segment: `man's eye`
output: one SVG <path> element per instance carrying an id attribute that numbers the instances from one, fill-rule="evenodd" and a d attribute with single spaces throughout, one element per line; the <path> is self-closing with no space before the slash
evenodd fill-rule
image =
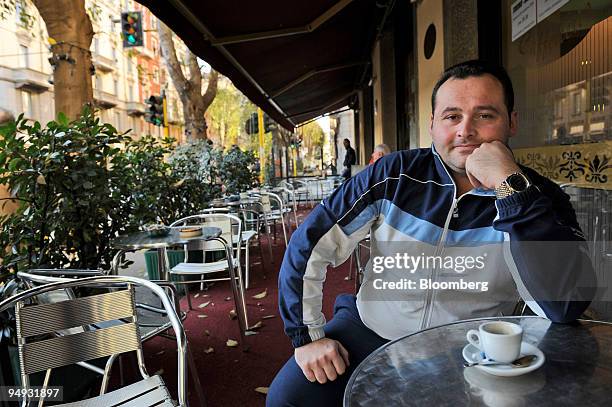
<path id="1" fill-rule="evenodd" d="M 444 119 L 449 120 L 450 120 L 454 121 L 459 119 L 459 115 L 449 115 L 444 118 Z"/>
<path id="2" fill-rule="evenodd" d="M 493 118 L 493 115 L 492 114 L 484 113 L 480 115 L 480 118 L 483 119 L 489 119 Z"/>

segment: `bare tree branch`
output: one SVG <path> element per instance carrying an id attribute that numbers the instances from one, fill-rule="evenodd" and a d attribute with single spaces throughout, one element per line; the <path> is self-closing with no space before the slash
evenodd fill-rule
<path id="1" fill-rule="evenodd" d="M 188 50 L 186 58 L 187 58 L 187 65 L 189 69 L 190 76 L 189 79 L 193 88 L 193 89 L 197 90 L 198 94 L 201 95 L 202 79 L 202 75 L 197 61 L 197 57 L 189 50 Z"/>
<path id="2" fill-rule="evenodd" d="M 217 92 L 218 78 L 218 72 L 212 69 L 209 77 L 207 88 L 203 98 L 205 109 L 207 109 L 213 101 L 215 97 Z"/>
<path id="3" fill-rule="evenodd" d="M 167 68 L 174 85 L 180 93 L 187 93 L 189 90 L 189 84 L 183 73 L 180 63 L 177 57 L 171 31 L 162 21 L 158 19 L 158 31 L 162 54 L 163 57 L 166 63 Z"/>

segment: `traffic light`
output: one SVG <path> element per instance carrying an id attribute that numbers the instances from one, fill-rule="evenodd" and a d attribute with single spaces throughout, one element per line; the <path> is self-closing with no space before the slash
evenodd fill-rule
<path id="1" fill-rule="evenodd" d="M 156 96 L 152 95 L 146 100 L 147 108 L 145 114 L 145 121 L 153 124 L 157 126 L 164 126 L 163 96 Z"/>
<path id="2" fill-rule="evenodd" d="M 123 44 L 124 48 L 139 46 L 143 46 L 142 12 L 138 11 L 133 12 L 123 12 L 121 15 L 121 21 Z"/>
<path id="3" fill-rule="evenodd" d="M 251 115 L 245 122 L 245 129 L 246 133 L 250 135 L 255 134 L 258 132 L 258 116 L 256 112 L 255 112 L 251 114 Z"/>
<path id="4" fill-rule="evenodd" d="M 274 127 L 275 129 L 276 123 L 276 122 L 266 114 L 264 114 L 264 132 L 269 132 L 273 130 Z"/>
<path id="5" fill-rule="evenodd" d="M 249 135 L 258 133 L 258 115 L 255 111 L 245 122 L 245 130 Z M 264 113 L 264 132 L 266 133 L 272 131 L 276 125 L 273 119 L 268 116 L 268 115 Z"/>

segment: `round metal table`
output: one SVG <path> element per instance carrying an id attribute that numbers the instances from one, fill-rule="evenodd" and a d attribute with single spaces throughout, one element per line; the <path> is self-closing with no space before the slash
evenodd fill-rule
<path id="1" fill-rule="evenodd" d="M 488 406 L 609 405 L 612 398 L 612 323 L 581 320 L 571 324 L 556 324 L 539 317 L 504 317 L 467 320 L 428 329 L 391 342 L 378 349 L 362 362 L 353 373 L 347 385 L 344 396 L 344 406 Z M 525 375 L 513 377 L 499 377 L 487 374 L 474 367 L 463 368 L 462 348 L 467 345 L 466 334 L 468 330 L 475 329 L 486 320 L 502 320 L 520 324 L 524 330 L 523 340 L 535 345 L 544 353 L 546 360 L 542 367 Z"/>
<path id="2" fill-rule="evenodd" d="M 143 231 L 117 237 L 111 243 L 111 248 L 119 250 L 114 258 L 112 267 L 114 274 L 118 273 L 119 260 L 124 252 L 146 249 L 156 249 L 158 258 L 158 270 L 160 278 L 168 280 L 168 266 L 167 247 L 184 244 L 191 240 L 211 240 L 221 237 L 222 230 L 217 227 L 202 227 L 202 234 L 200 235 L 186 238 L 181 236 L 179 232 L 180 227 L 171 228 L 170 232 L 167 236 L 159 237 L 150 237 L 149 232 Z"/>

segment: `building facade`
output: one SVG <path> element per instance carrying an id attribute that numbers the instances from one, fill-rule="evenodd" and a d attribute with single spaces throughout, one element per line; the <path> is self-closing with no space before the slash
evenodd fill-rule
<path id="1" fill-rule="evenodd" d="M 120 131 L 131 129 L 134 137 L 150 134 L 161 138 L 164 134 L 163 128 L 144 121 L 145 100 L 152 95 L 160 95 L 163 89 L 167 97 L 167 115 L 169 135 L 181 141 L 183 136 L 182 109 L 177 93 L 169 79 L 160 53 L 156 19 L 150 11 L 132 0 L 89 0 L 84 3 L 95 32 L 91 45 L 92 59 L 95 70 L 92 80 L 94 99 L 101 120 L 112 124 Z M 17 9 L 15 14 L 0 22 L 0 107 L 7 109 L 16 116 L 23 112 L 26 118 L 46 123 L 54 118 L 53 75 L 48 59 L 51 55 L 48 46 L 48 37 L 44 23 L 33 6 L 27 6 L 28 3 L 17 1 Z M 145 44 L 141 47 L 123 48 L 121 34 L 120 17 L 122 11 L 142 11 Z M 177 53 L 185 53 L 185 45 L 177 40 Z M 24 23 L 21 11 L 26 6 L 25 14 L 32 16 Z"/>

